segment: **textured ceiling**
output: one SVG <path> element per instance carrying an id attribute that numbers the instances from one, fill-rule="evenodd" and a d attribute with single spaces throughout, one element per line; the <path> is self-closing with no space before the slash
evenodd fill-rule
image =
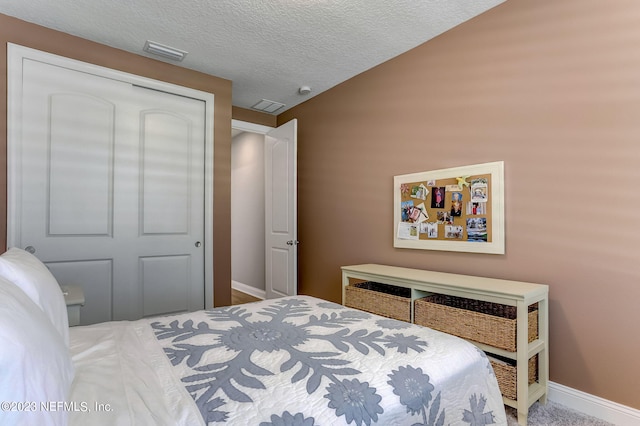
<path id="1" fill-rule="evenodd" d="M 190 52 L 180 66 L 231 80 L 233 84 L 233 105 L 248 108 L 264 98 L 286 104 L 277 114 L 360 73 L 413 48 L 463 22 L 501 3 L 506 0 L 0 0 L 0 13 L 138 54 L 152 56 L 141 50 L 148 39 Z M 311 95 L 298 95 L 298 88 L 305 84 L 312 88 Z"/>

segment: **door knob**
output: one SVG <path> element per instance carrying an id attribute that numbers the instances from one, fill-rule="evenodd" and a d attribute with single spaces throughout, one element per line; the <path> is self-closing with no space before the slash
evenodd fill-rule
<path id="1" fill-rule="evenodd" d="M 299 244 L 299 241 L 297 240 L 290 240 L 286 242 L 286 244 L 291 246 Z"/>
<path id="2" fill-rule="evenodd" d="M 199 247 L 201 246 L 201 242 L 199 241 L 198 240 L 195 244 L 195 247 Z"/>
<path id="3" fill-rule="evenodd" d="M 24 250 L 31 254 L 34 254 L 36 251 L 36 249 L 32 246 L 26 246 Z"/>

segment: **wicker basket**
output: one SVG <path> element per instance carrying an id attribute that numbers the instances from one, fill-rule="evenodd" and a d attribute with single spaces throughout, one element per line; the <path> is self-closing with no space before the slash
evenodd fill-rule
<path id="1" fill-rule="evenodd" d="M 493 355 L 488 357 L 497 379 L 500 390 L 502 395 L 513 400 L 517 400 L 517 377 L 515 361 L 496 358 Z M 528 368 L 528 383 L 531 384 L 538 380 L 537 373 L 537 361 L 538 357 L 537 355 L 529 359 Z"/>
<path id="2" fill-rule="evenodd" d="M 516 351 L 516 308 L 512 306 L 438 294 L 435 294 L 415 301 L 415 323 L 474 341 L 510 351 Z M 528 342 L 534 341 L 538 336 L 538 316 L 537 305 L 533 305 L 529 307 L 528 326 Z"/>
<path id="3" fill-rule="evenodd" d="M 345 306 L 365 311 L 386 317 L 395 319 L 407 322 L 411 322 L 411 290 L 408 288 L 393 286 L 380 283 L 370 282 L 363 282 L 361 283 L 351 284 L 345 287 Z"/>

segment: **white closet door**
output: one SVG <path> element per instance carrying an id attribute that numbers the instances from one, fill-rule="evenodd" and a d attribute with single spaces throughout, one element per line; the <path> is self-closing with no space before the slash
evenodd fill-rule
<path id="1" fill-rule="evenodd" d="M 32 60 L 24 60 L 21 105 L 21 133 L 18 194 L 15 198 L 20 212 L 17 246 L 34 248 L 36 255 L 47 264 L 60 282 L 81 285 L 85 293 L 86 303 L 81 312 L 81 324 L 120 319 L 132 319 L 165 313 L 200 309 L 204 308 L 204 149 L 205 107 L 202 101 L 138 87 L 119 81 Z"/>

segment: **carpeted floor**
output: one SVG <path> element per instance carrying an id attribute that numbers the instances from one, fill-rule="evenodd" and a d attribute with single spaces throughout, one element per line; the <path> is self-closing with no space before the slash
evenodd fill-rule
<path id="1" fill-rule="evenodd" d="M 573 410 L 563 405 L 548 401 L 546 405 L 535 403 L 530 407 L 527 426 L 615 426 L 615 425 Z M 506 406 L 508 426 L 517 426 L 517 413 L 515 409 Z"/>

